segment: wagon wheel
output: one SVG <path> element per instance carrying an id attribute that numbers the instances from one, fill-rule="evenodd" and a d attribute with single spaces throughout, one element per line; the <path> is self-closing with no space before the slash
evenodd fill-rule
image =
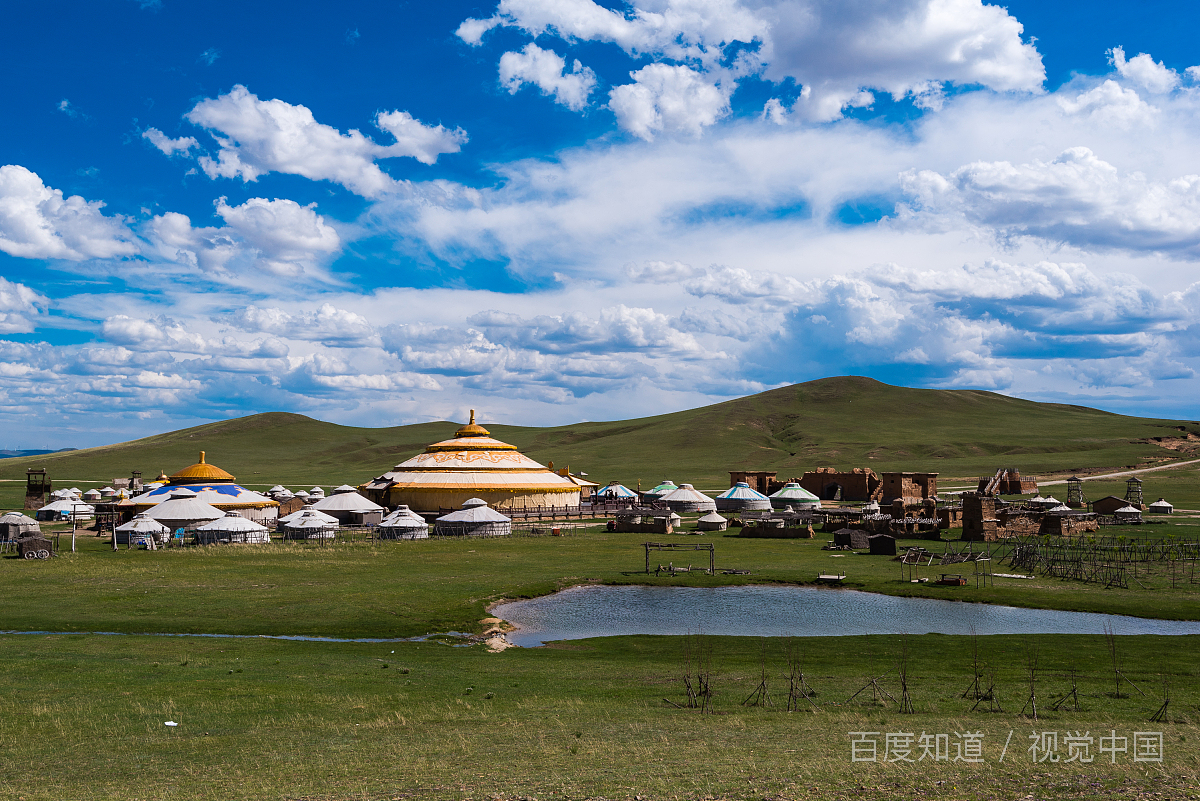
<path id="1" fill-rule="evenodd" d="M 41 559 L 48 559 L 50 556 L 50 551 L 43 549 L 36 552 L 36 558 Z"/>
<path id="2" fill-rule="evenodd" d="M 33 551 L 28 551 L 24 553 L 24 559 L 32 559 L 36 558 L 36 553 Z"/>

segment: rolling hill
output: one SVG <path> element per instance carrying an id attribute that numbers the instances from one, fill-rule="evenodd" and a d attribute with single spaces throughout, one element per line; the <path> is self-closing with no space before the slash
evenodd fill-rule
<path id="1" fill-rule="evenodd" d="M 639 419 L 537 428 L 487 424 L 487 409 L 480 409 L 479 418 L 497 438 L 513 443 L 537 460 L 588 472 L 593 481 L 651 485 L 666 477 L 714 490 L 728 485 L 728 469 L 766 469 L 790 476 L 818 466 L 869 466 L 878 470 L 938 471 L 945 477 L 974 477 L 1011 465 L 1029 474 L 1122 467 L 1185 456 L 1187 451 L 1169 450 L 1153 438 L 1173 441 L 1200 434 L 1200 422 L 1127 417 L 1084 407 L 1033 402 L 976 390 L 932 390 L 895 387 L 862 377 L 838 377 L 807 382 L 701 408 Z M 268 413 L 204 425 L 109 446 L 0 461 L 0 480 L 22 480 L 27 467 L 45 467 L 57 485 L 105 482 L 139 468 L 148 479 L 164 469 L 168 474 L 196 461 L 198 450 L 251 486 L 359 483 L 420 452 L 426 444 L 449 437 L 461 422 L 440 422 L 376 429 L 341 426 L 290 413 Z M 11 502 L 18 485 L 4 482 L 0 506 Z"/>

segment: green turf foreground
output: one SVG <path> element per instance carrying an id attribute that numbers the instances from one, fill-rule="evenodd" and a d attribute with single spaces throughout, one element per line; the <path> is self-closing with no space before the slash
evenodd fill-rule
<path id="1" fill-rule="evenodd" d="M 685 637 L 631 637 L 570 642 L 557 647 L 489 653 L 480 645 L 461 649 L 435 643 L 353 644 L 72 635 L 0 636 L 0 746 L 5 757 L 0 796 L 16 799 L 196 799 L 605 798 L 614 799 L 989 798 L 1194 798 L 1200 796 L 1200 742 L 1197 637 L 1119 638 L 1128 673 L 1149 697 L 1126 685 L 1115 699 L 1106 641 L 1098 636 L 979 637 L 980 658 L 995 674 L 1002 712 L 969 712 L 973 701 L 961 698 L 971 671 L 971 638 L 908 637 L 909 687 L 917 714 L 900 715 L 892 701 L 846 700 L 870 678 L 894 666 L 904 645 L 898 636 L 792 640 L 818 705 L 787 713 L 786 640 L 767 638 L 765 655 L 772 708 L 741 706 L 761 678 L 762 639 L 691 638 L 695 651 L 710 654 L 715 715 L 680 708 Z M 1148 731 L 1162 734 L 1162 762 L 1135 762 L 1132 750 L 1114 755 L 1099 750 Z M 1023 668 L 1032 649 L 1038 653 L 1038 722 L 1018 715 L 1024 699 Z M 1049 710 L 1071 686 L 1071 669 L 1077 670 L 1081 712 Z M 921 735 L 944 735 L 944 759 L 919 759 Z M 957 761 L 965 732 L 981 739 L 980 762 Z M 853 739 L 878 741 L 875 761 L 852 762 Z M 1168 723 L 1147 722 L 1161 702 L 1162 679 L 1170 682 Z M 1066 738 L 1078 732 L 1090 748 L 1071 752 Z M 881 687 L 900 696 L 895 672 L 880 680 Z M 1030 753 L 1031 736 L 1052 750 Z M 912 736 L 894 742 L 888 751 L 887 734 Z"/>

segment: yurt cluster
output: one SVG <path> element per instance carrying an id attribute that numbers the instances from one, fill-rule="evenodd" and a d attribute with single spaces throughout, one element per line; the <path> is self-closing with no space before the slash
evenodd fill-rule
<path id="1" fill-rule="evenodd" d="M 774 473 L 730 473 L 730 488 L 713 496 L 697 490 L 692 484 L 664 481 L 648 490 L 629 488 L 615 481 L 603 486 L 569 472 L 540 464 L 476 424 L 473 410 L 468 424 L 387 472 L 355 486 L 289 488 L 279 484 L 260 492 L 237 483 L 236 476 L 209 462 L 202 450 L 196 463 L 142 485 L 139 473 L 122 486 L 82 491 L 75 487 L 49 492 L 32 518 L 17 511 L 0 517 L 0 534 L 7 543 L 37 533 L 42 523 L 86 524 L 119 546 L 155 549 L 168 545 L 265 544 L 275 539 L 326 542 L 338 539 L 413 540 L 434 537 L 486 537 L 512 535 L 514 521 L 589 519 L 616 531 L 671 533 L 686 526 L 690 532 L 723 531 L 733 524 L 742 528 L 741 536 L 806 536 L 812 536 L 814 519 L 825 527 L 849 524 L 915 533 L 923 526 L 934 529 L 964 528 L 964 537 L 989 523 L 1016 526 L 1027 517 L 1039 524 L 1093 530 L 1102 505 L 1117 498 L 1097 500 L 1094 512 L 1040 508 L 1037 503 L 1058 500 L 1037 498 L 1014 506 L 981 493 L 960 493 L 962 500 L 943 505 L 937 497 L 937 473 L 875 473 L 867 468 L 840 472 L 826 467 L 788 481 L 776 481 Z M 1134 509 L 1103 510 L 1117 522 L 1128 523 L 1121 515 Z M 1036 492 L 1036 482 L 1023 478 L 1019 492 Z M 822 498 L 839 502 L 841 506 L 822 508 Z M 878 500 L 891 505 L 891 514 L 884 514 Z"/>

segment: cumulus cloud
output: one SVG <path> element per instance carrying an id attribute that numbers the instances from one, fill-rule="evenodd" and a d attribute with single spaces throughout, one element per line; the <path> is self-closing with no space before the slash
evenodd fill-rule
<path id="1" fill-rule="evenodd" d="M 180 137 L 172 139 L 156 128 L 150 126 L 141 135 L 167 156 L 178 154 L 187 155 L 191 148 L 200 146 L 198 142 L 194 137 Z"/>
<path id="2" fill-rule="evenodd" d="M 874 101 L 870 90 L 888 91 L 896 100 L 911 96 L 921 108 L 939 109 L 944 101 L 943 84 L 980 85 L 999 91 L 1040 91 L 1045 76 L 1040 57 L 1033 45 L 1022 41 L 1023 26 L 1003 8 L 974 0 L 871 0 L 850 4 L 836 0 L 764 0 L 745 4 L 731 0 L 632 0 L 627 14 L 585 0 L 502 0 L 490 20 L 467 19 L 457 33 L 467 44 L 478 45 L 487 31 L 497 26 L 516 27 L 531 36 L 556 35 L 566 41 L 613 42 L 631 56 L 667 59 L 712 75 L 711 84 L 764 70 L 765 77 L 778 83 L 791 77 L 804 87 L 795 111 L 814 122 L 837 119 L 847 107 L 866 107 Z"/>
<path id="3" fill-rule="evenodd" d="M 138 246 L 124 218 L 105 216 L 101 211 L 105 203 L 98 201 L 88 201 L 77 195 L 64 198 L 63 191 L 45 186 L 38 174 L 18 165 L 0 166 L 0 249 L 11 255 L 26 258 L 80 260 L 91 258 L 115 258 L 135 255 Z"/>
<path id="4" fill-rule="evenodd" d="M 214 339 L 188 329 L 185 325 L 165 317 L 137 318 L 127 315 L 114 315 L 103 320 L 100 331 L 105 341 L 118 346 L 125 352 L 192 354 L 211 354 L 225 357 L 278 359 L 288 355 L 288 346 L 274 337 L 248 342 L 228 338 Z"/>
<path id="5" fill-rule="evenodd" d="M 686 66 L 675 66 L 663 64 L 651 64 L 631 74 L 634 83 L 614 87 L 610 92 L 608 105 L 614 112 L 621 128 L 647 140 L 653 139 L 655 134 L 661 132 L 681 132 L 695 135 L 729 113 L 729 101 L 726 92 L 696 71 Z"/>
<path id="6" fill-rule="evenodd" d="M 1161 61 L 1155 62 L 1149 54 L 1141 53 L 1131 59 L 1126 60 L 1123 48 L 1119 46 L 1109 50 L 1110 62 L 1122 77 L 1137 83 L 1151 93 L 1158 94 L 1169 92 L 1178 87 L 1182 81 L 1175 70 L 1166 67 Z"/>
<path id="7" fill-rule="evenodd" d="M 458 152 L 467 138 L 464 130 L 425 125 L 403 111 L 380 112 L 374 123 L 397 139 L 392 145 L 380 145 L 355 128 L 346 133 L 316 121 L 310 109 L 280 100 L 262 100 L 239 84 L 227 94 L 201 101 L 184 116 L 191 122 L 210 131 L 220 146 L 216 158 L 201 156 L 198 162 L 208 177 L 240 178 L 249 183 L 270 172 L 297 174 L 313 180 L 329 180 L 365 197 L 377 197 L 396 188 L 398 184 L 374 163 L 382 158 L 411 157 L 425 164 L 433 164 L 441 154 Z"/>
<path id="8" fill-rule="evenodd" d="M 230 324 L 244 331 L 268 333 L 294 339 L 319 341 L 331 346 L 354 347 L 380 344 L 380 340 L 369 321 L 359 314 L 324 303 L 316 311 L 304 312 L 293 314 L 275 307 L 260 307 L 253 305 L 237 310 L 223 319 Z"/>
<path id="9" fill-rule="evenodd" d="M 49 299 L 22 284 L 11 282 L 0 275 L 0 334 L 25 333 L 33 331 L 37 319 L 49 306 Z"/>
<path id="10" fill-rule="evenodd" d="M 1075 115 L 1086 115 L 1093 119 L 1127 126 L 1134 123 L 1152 123 L 1159 112 L 1157 108 L 1142 100 L 1134 89 L 1126 88 L 1111 80 L 1105 80 L 1103 83 L 1073 97 L 1061 96 L 1056 100 L 1065 113 Z"/>
<path id="11" fill-rule="evenodd" d="M 949 225 L 954 217 L 973 225 L 987 226 L 1003 236 L 1031 236 L 1085 248 L 1094 247 L 1167 252 L 1181 258 L 1193 258 L 1200 253 L 1200 175 L 1185 175 L 1164 183 L 1149 181 L 1141 173 L 1122 174 L 1112 165 L 1100 159 L 1089 148 L 1077 147 L 1066 150 L 1052 161 L 1014 165 L 1008 162 L 975 162 L 944 176 L 933 171 L 907 172 L 902 177 L 902 187 L 913 200 L 910 212 L 918 219 L 925 217 Z"/>
<path id="12" fill-rule="evenodd" d="M 256 268 L 278 276 L 294 277 L 312 270 L 341 248 L 341 241 L 336 231 L 315 210 L 315 203 L 304 207 L 292 200 L 253 198 L 238 206 L 229 206 L 223 197 L 215 203 L 216 212 L 226 224 L 220 227 L 193 227 L 187 215 L 171 212 L 156 216 L 145 225 L 145 234 L 158 256 L 207 271 L 230 271 L 242 266 Z"/>
<path id="13" fill-rule="evenodd" d="M 596 86 L 596 76 L 590 68 L 584 67 L 577 58 L 570 72 L 566 72 L 565 60 L 552 50 L 545 50 L 530 42 L 521 52 L 507 52 L 501 56 L 499 67 L 499 78 L 501 83 L 512 95 L 528 82 L 538 87 L 544 95 L 552 97 L 560 104 L 574 111 L 580 111 L 588 105 L 590 94 Z"/>

